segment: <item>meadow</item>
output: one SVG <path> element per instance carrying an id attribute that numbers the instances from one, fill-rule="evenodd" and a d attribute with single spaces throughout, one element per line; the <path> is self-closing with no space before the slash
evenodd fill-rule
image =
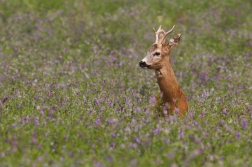
<path id="1" fill-rule="evenodd" d="M 0 167 L 25 166 L 39 167 L 54 166 L 76 167 L 83 166 L 105 167 L 110 166 L 129 166 L 133 167 L 150 166 L 169 166 L 173 167 L 192 166 L 230 166 L 249 167 L 252 163 L 252 10 L 252 0 L 239 1 L 235 0 L 212 1 L 202 0 L 161 1 L 119 0 L 55 0 L 51 1 L 35 0 L 0 0 L 0 163 Z M 156 38 L 152 28 L 157 28 L 161 25 L 164 30 L 168 30 L 176 24 L 175 33 L 182 33 L 180 45 L 171 54 L 172 64 L 177 78 L 189 101 L 189 113 L 183 120 L 174 115 L 166 119 L 155 117 L 153 113 L 153 99 L 160 90 L 156 82 L 154 71 L 141 69 L 138 64 L 145 56 L 147 51 Z"/>

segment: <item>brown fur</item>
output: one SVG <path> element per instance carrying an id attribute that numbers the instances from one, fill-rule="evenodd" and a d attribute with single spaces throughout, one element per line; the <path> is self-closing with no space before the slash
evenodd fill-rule
<path id="1" fill-rule="evenodd" d="M 160 88 L 161 93 L 160 93 L 158 98 L 157 96 L 157 101 L 161 101 L 158 99 L 161 99 L 160 96 L 162 96 L 162 100 L 161 102 L 164 106 L 165 103 L 168 103 L 169 107 L 170 107 L 168 111 L 168 115 L 170 115 L 174 113 L 174 109 L 178 107 L 178 111 L 179 117 L 184 117 L 186 113 L 188 110 L 188 104 L 185 95 L 179 85 L 176 78 L 170 62 L 169 59 L 168 55 L 163 61 L 163 64 L 161 65 L 164 67 L 158 70 L 155 70 L 156 75 L 158 84 Z M 163 113 L 162 114 L 164 117 Z"/>
<path id="2" fill-rule="evenodd" d="M 142 60 L 147 64 L 149 69 L 154 69 L 159 87 L 161 92 L 159 94 L 156 99 L 157 103 L 158 109 L 161 113 L 160 115 L 165 116 L 164 112 L 163 114 L 164 106 L 168 105 L 167 114 L 170 115 L 174 114 L 174 111 L 178 111 L 178 114 L 181 118 L 185 116 L 188 110 L 188 105 L 187 100 L 184 93 L 180 87 L 174 73 L 170 60 L 170 54 L 171 50 L 175 48 L 179 44 L 181 35 L 180 34 L 174 35 L 166 45 L 165 42 L 165 36 L 171 33 L 174 27 L 169 31 L 167 33 L 162 30 L 160 25 L 160 27 L 156 32 L 156 42 L 151 46 L 149 51 L 146 57 Z M 161 55 L 155 55 L 158 51 Z"/>

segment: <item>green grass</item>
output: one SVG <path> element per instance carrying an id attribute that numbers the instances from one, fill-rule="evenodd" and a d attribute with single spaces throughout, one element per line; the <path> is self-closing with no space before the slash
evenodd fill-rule
<path id="1" fill-rule="evenodd" d="M 149 1 L 134 1 L 130 0 L 116 1 L 109 0 L 65 1 L 61 0 L 47 1 L 25 0 L 1 0 L 0 5 L 0 140 L 0 166 L 8 167 L 17 166 L 147 166 L 250 166 L 252 149 L 252 128 L 251 124 L 252 112 L 252 32 L 252 19 L 251 15 L 252 3 L 248 0 L 241 2 L 232 0 L 218 1 Z M 140 69 L 138 64 L 155 38 L 152 27 L 157 28 L 160 24 L 166 31 L 176 24 L 175 33 L 182 33 L 181 43 L 171 55 L 174 70 L 178 80 L 189 101 L 189 112 L 185 119 L 180 119 L 175 116 L 165 119 L 156 119 L 153 113 L 151 100 L 158 92 L 158 86 L 154 77 L 154 71 Z"/>

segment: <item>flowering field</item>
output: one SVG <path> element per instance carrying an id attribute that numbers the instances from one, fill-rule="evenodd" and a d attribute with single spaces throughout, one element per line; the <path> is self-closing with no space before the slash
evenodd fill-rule
<path id="1" fill-rule="evenodd" d="M 252 17 L 252 0 L 197 1 L 193 3 L 187 0 L 173 1 L 107 0 L 66 1 L 62 0 L 47 1 L 29 0 L 0 0 L 0 7 L 0 161 L 1 167 L 22 166 L 64 166 L 68 167 L 83 166 L 103 167 L 108 166 L 173 166 L 250 166 L 252 162 Z M 160 24 L 166 31 L 176 24 L 175 33 L 182 33 L 182 39 L 180 44 L 171 55 L 173 67 L 178 80 L 189 101 L 189 113 L 183 120 L 174 115 L 167 119 L 155 118 L 153 111 L 153 98 L 159 91 L 153 71 L 141 69 L 138 64 L 141 59 L 145 57 L 146 52 L 155 39 L 152 27 L 158 28 Z"/>

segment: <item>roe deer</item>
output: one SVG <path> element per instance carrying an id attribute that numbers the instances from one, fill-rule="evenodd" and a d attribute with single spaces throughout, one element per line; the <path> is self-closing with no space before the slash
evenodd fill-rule
<path id="1" fill-rule="evenodd" d="M 180 40 L 181 34 L 177 34 L 170 39 L 168 43 L 165 43 L 165 38 L 168 34 L 172 32 L 175 26 L 171 27 L 173 28 L 166 33 L 160 26 L 157 31 L 153 28 L 156 35 L 156 40 L 154 44 L 150 48 L 146 56 L 139 64 L 142 68 L 154 69 L 159 87 L 161 91 L 156 99 L 157 103 L 159 103 L 155 105 L 160 105 L 161 109 L 161 115 L 166 116 L 166 112 L 163 112 L 163 107 L 168 105 L 167 114 L 171 116 L 174 112 L 174 110 L 178 112 L 179 117 L 184 117 L 188 110 L 188 104 L 185 95 L 181 89 L 176 78 L 171 64 L 169 55 L 170 55 L 171 50 L 175 48 L 179 44 Z M 161 103 L 159 102 L 161 99 Z"/>

